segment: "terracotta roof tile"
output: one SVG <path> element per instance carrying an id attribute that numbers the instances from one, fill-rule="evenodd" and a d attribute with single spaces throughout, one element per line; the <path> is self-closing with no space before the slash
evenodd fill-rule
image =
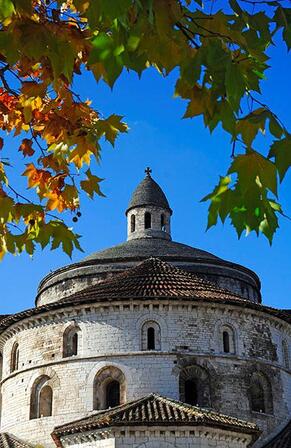
<path id="1" fill-rule="evenodd" d="M 138 265 L 99 283 L 76 293 L 61 300 L 35 308 L 29 309 L 13 315 L 3 316 L 2 321 L 0 318 L 0 333 L 11 325 L 28 317 L 37 315 L 69 306 L 75 306 L 83 304 L 105 303 L 110 301 L 153 300 L 180 300 L 192 302 L 210 302 L 237 306 L 264 312 L 283 320 L 291 324 L 291 310 L 280 310 L 254 303 L 225 289 L 221 288 L 210 282 L 201 278 L 193 273 L 186 272 L 156 258 L 149 258 Z"/>
<path id="2" fill-rule="evenodd" d="M 269 442 L 265 445 L 264 446 L 263 448 L 290 448 L 291 446 L 291 420 L 290 420 L 280 433 L 276 436 Z"/>
<path id="3" fill-rule="evenodd" d="M 14 436 L 10 434 L 6 433 L 0 433 L 0 448 L 31 448 L 31 445 L 28 444 L 20 440 Z"/>
<path id="4" fill-rule="evenodd" d="M 163 397 L 157 394 L 151 394 L 145 397 L 108 410 L 98 412 L 91 416 L 55 428 L 52 435 L 55 440 L 65 435 L 76 433 L 81 433 L 86 431 L 108 427 L 123 426 L 175 426 L 179 425 L 188 426 L 194 426 L 203 425 L 251 434 L 255 438 L 259 437 L 260 431 L 254 423 L 247 422 L 236 418 L 198 407 L 189 405 L 175 400 Z"/>
<path id="5" fill-rule="evenodd" d="M 98 298 L 106 299 L 110 300 L 114 299 L 131 298 L 158 298 L 162 297 L 175 298 L 209 298 L 234 299 L 245 300 L 244 298 L 218 286 L 194 274 L 178 268 L 157 258 L 149 258 L 136 266 L 116 275 L 113 277 L 76 293 L 60 301 L 62 303 L 87 298 L 94 297 L 98 302 Z"/>

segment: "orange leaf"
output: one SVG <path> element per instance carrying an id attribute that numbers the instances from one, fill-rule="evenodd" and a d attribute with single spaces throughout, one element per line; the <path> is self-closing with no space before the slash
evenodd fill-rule
<path id="1" fill-rule="evenodd" d="M 44 194 L 44 193 L 47 189 L 49 180 L 50 180 L 52 176 L 51 175 L 48 171 L 42 170 L 37 169 L 34 165 L 34 164 L 31 163 L 26 165 L 26 169 L 23 174 L 25 176 L 28 178 L 28 184 L 29 188 L 38 188 L 38 193 L 42 195 Z"/>
<path id="2" fill-rule="evenodd" d="M 32 140 L 30 139 L 25 139 L 27 138 L 23 139 L 21 144 L 19 148 L 19 152 L 20 151 L 23 153 L 24 157 L 28 156 L 32 156 L 34 153 L 35 152 L 33 148 L 32 147 Z"/>

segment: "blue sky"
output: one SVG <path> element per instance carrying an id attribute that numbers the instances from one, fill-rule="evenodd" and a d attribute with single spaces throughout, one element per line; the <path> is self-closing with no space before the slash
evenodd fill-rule
<path id="1" fill-rule="evenodd" d="M 225 259 L 239 263 L 253 269 L 261 278 L 264 304 L 284 308 L 290 308 L 291 274 L 290 252 L 291 244 L 291 222 L 285 219 L 281 220 L 280 228 L 271 247 L 265 238 L 252 235 L 238 239 L 233 228 L 227 223 L 205 232 L 207 217 L 207 205 L 198 201 L 211 191 L 220 174 L 225 174 L 230 162 L 231 149 L 228 135 L 219 129 L 210 135 L 200 119 L 182 120 L 185 104 L 182 100 L 172 98 L 176 72 L 165 80 L 151 68 L 140 81 L 135 74 L 123 73 L 112 92 L 104 83 L 97 85 L 88 74 L 78 78 L 74 87 L 82 96 L 93 100 L 93 105 L 105 115 L 115 112 L 124 115 L 130 127 L 129 133 L 118 139 L 115 149 L 104 143 L 101 164 L 95 168 L 98 175 L 105 178 L 102 188 L 107 197 L 91 201 L 84 196 L 82 203 L 82 216 L 76 225 L 69 219 L 76 232 L 82 235 L 81 243 L 85 254 L 75 251 L 72 261 L 76 262 L 91 252 L 117 244 L 126 239 L 126 220 L 124 212 L 133 190 L 144 175 L 144 168 L 149 165 L 152 169 L 154 178 L 164 190 L 173 209 L 172 234 L 174 240 L 207 250 Z M 37 251 L 33 258 L 23 255 L 16 257 L 8 255 L 0 265 L 1 293 L 0 314 L 11 313 L 33 306 L 38 283 L 48 272 L 71 262 L 69 258 L 59 250 L 52 252 L 48 249 L 43 252 Z M 291 130 L 290 106 L 291 102 L 290 75 L 291 61 L 284 45 L 280 44 L 270 52 L 272 66 L 267 73 L 268 79 L 263 84 L 263 98 Z M 280 196 L 285 212 L 290 215 L 291 176 L 290 172 L 280 190 Z M 256 146 L 264 152 L 269 142 L 262 136 Z M 10 139 L 9 151 L 17 150 L 19 142 Z"/>

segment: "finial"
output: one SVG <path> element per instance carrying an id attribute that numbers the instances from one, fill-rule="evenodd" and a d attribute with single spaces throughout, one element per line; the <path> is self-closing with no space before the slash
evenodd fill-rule
<path id="1" fill-rule="evenodd" d="M 145 170 L 146 175 L 150 177 L 150 176 L 152 172 L 151 168 L 149 167 L 148 166 Z"/>

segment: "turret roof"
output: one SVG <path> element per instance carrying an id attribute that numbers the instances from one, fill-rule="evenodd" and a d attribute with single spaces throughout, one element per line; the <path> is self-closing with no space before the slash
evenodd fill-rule
<path id="1" fill-rule="evenodd" d="M 159 185 L 154 181 L 149 172 L 148 171 L 146 176 L 139 184 L 133 193 L 127 209 L 126 213 L 132 208 L 144 206 L 149 205 L 157 206 L 171 211 L 168 201 L 163 191 Z"/>

